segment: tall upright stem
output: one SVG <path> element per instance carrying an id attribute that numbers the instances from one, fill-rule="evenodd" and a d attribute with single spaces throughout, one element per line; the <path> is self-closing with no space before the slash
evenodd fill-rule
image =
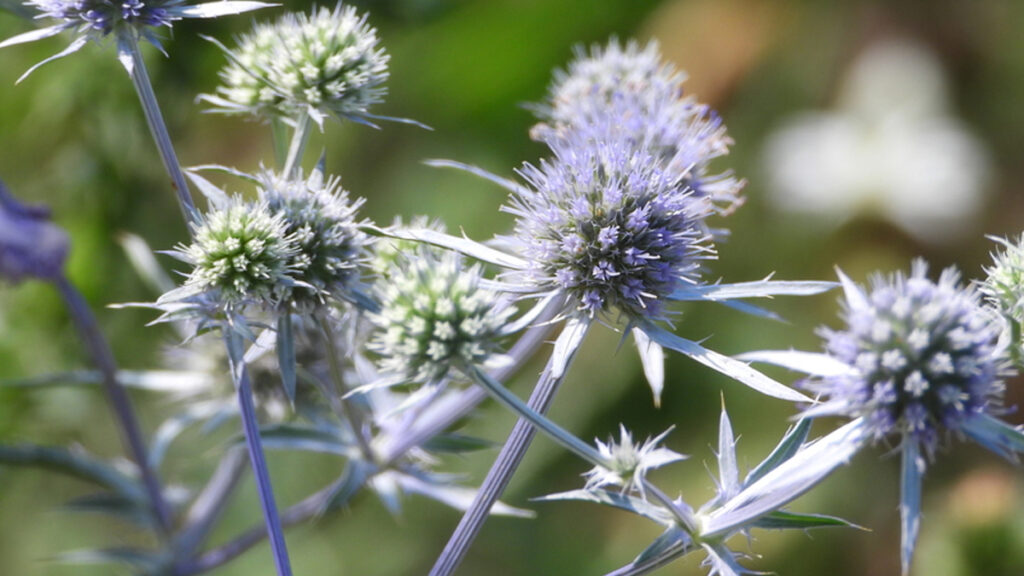
<path id="1" fill-rule="evenodd" d="M 536 431 L 535 425 L 522 416 L 517 421 L 511 433 L 471 504 L 430 572 L 430 576 L 450 576 L 458 568 L 481 529 L 494 504 L 504 491 L 532 441 Z M 539 415 L 546 413 L 563 379 L 561 375 L 555 378 L 552 374 L 552 363 L 550 359 L 527 403 L 529 410 Z M 488 392 L 505 405 L 515 410 L 518 406 L 509 398 L 488 387 Z M 566 369 L 571 361 L 571 357 L 566 363 Z"/>
<path id="2" fill-rule="evenodd" d="M 130 74 L 153 138 L 158 148 L 164 165 L 171 179 L 186 223 L 191 224 L 196 221 L 198 214 L 190 194 L 187 182 L 176 155 L 153 89 L 143 57 L 137 41 L 131 34 L 125 34 L 123 40 L 129 45 L 133 65 Z"/>
<path id="3" fill-rule="evenodd" d="M 172 519 L 170 509 L 164 497 L 160 482 L 149 461 L 147 449 L 131 403 L 125 390 L 117 378 L 117 365 L 109 346 L 101 331 L 86 301 L 66 277 L 61 276 L 54 280 L 54 284 L 65 302 L 74 323 L 101 373 L 106 393 L 120 424 L 123 439 L 138 468 L 152 507 L 155 518 L 160 529 L 165 535 L 171 533 Z"/>
<path id="4" fill-rule="evenodd" d="M 312 123 L 308 113 L 302 112 L 297 119 L 295 127 L 283 169 L 283 175 L 288 178 L 295 176 L 299 168 L 301 168 L 301 162 L 311 133 Z"/>
<path id="5" fill-rule="evenodd" d="M 229 328 L 224 328 L 224 337 L 229 359 L 231 373 L 237 392 L 243 425 L 244 434 L 264 515 L 265 523 L 269 534 L 274 562 L 279 576 L 291 576 L 292 572 L 281 523 L 273 492 L 272 486 L 262 447 L 249 376 L 245 363 L 243 345 L 241 337 Z"/>

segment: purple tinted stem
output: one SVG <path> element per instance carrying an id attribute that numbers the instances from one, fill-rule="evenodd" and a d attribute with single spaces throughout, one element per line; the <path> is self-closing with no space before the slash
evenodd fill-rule
<path id="1" fill-rule="evenodd" d="M 262 447 L 249 378 L 244 359 L 244 353 L 241 337 L 229 328 L 225 328 L 225 344 L 227 348 L 232 376 L 237 391 L 245 438 L 271 544 L 271 549 L 278 576 L 291 576 L 292 572 L 281 523 L 274 497 L 272 486 Z"/>
<path id="2" fill-rule="evenodd" d="M 54 279 L 54 284 L 64 300 L 74 323 L 101 373 L 106 393 L 120 424 L 123 439 L 138 468 L 152 507 L 158 525 L 164 534 L 169 534 L 172 526 L 171 513 L 162 491 L 160 482 L 149 462 L 147 449 L 128 395 L 117 379 L 117 365 L 112 353 L 85 299 L 65 276 Z"/>

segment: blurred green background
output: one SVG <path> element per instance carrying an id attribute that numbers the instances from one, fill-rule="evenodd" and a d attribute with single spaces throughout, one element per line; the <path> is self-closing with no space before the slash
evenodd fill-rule
<path id="1" fill-rule="evenodd" d="M 717 164 L 749 180 L 746 205 L 720 224 L 733 230 L 708 273 L 732 282 L 762 278 L 830 279 L 837 264 L 859 281 L 875 270 L 908 269 L 911 258 L 922 255 L 937 269 L 956 263 L 967 278 L 979 278 L 993 245 L 983 234 L 1016 235 L 1024 226 L 1024 33 L 1024 3 L 1011 0 L 850 2 L 735 0 L 368 0 L 356 3 L 369 11 L 391 56 L 390 97 L 377 113 L 414 118 L 434 127 L 433 132 L 389 123 L 382 130 L 332 123 L 312 146 L 326 145 L 328 166 L 355 195 L 367 197 L 366 215 L 385 224 L 397 215 L 429 214 L 478 239 L 509 230 L 502 190 L 467 175 L 425 167 L 423 158 L 453 158 L 504 174 L 545 154 L 526 134 L 533 118 L 520 104 L 541 100 L 554 69 L 568 62 L 575 44 L 603 43 L 610 37 L 660 40 L 665 56 L 690 73 L 687 89 L 719 110 L 736 142 L 731 155 Z M 0 177 L 24 200 L 48 204 L 74 240 L 69 274 L 89 297 L 125 368 L 153 367 L 174 335 L 164 327 L 143 328 L 151 312 L 104 309 L 108 303 L 153 300 L 115 243 L 120 231 L 139 233 L 160 250 L 184 240 L 185 230 L 128 80 L 109 45 L 92 46 L 69 58 L 46 66 L 16 87 L 13 82 L 31 64 L 61 49 L 68 40 L 61 38 L 0 50 Z M 889 38 L 912 39 L 932 51 L 949 77 L 949 114 L 958 117 L 988 151 L 984 202 L 977 215 L 963 218 L 970 232 L 951 241 L 923 242 L 868 208 L 846 217 L 789 213 L 772 208 L 763 159 L 766 138 L 799 111 L 836 108 L 845 72 L 864 48 Z M 610 330 L 596 330 L 552 410 L 553 418 L 584 438 L 608 438 L 622 422 L 642 438 L 675 425 L 667 445 L 693 458 L 652 476 L 659 485 L 697 505 L 713 493 L 710 475 L 720 399 L 724 394 L 739 440 L 740 465 L 755 465 L 783 433 L 794 408 L 768 400 L 684 358 L 669 357 L 663 407 L 655 410 L 634 354 Z M 540 438 L 506 494 L 506 501 L 537 510 L 536 520 L 492 519 L 459 574 L 471 575 L 602 574 L 629 561 L 659 533 L 655 526 L 629 515 L 579 503 L 530 503 L 529 498 L 579 487 L 586 466 Z M 969 444 L 952 442 L 926 477 L 923 529 L 914 574 L 935 576 L 1024 575 L 1024 484 L 1020 470 Z M 898 461 L 882 446 L 864 452 L 793 508 L 845 516 L 871 532 L 755 533 L 748 566 L 785 575 L 898 575 Z M 371 494 L 362 494 L 347 511 L 288 532 L 296 575 L 425 575 L 460 515 L 434 502 L 410 497 L 400 518 L 392 517 Z M 203 114 L 194 96 L 213 90 L 224 57 L 198 33 L 226 39 L 247 29 L 251 17 L 177 23 L 167 59 L 146 48 L 156 89 L 183 164 L 219 163 L 249 170 L 272 158 L 267 127 L 238 119 Z M 0 575 L 120 575 L 119 569 L 64 566 L 49 560 L 63 551 L 132 540 L 131 527 L 58 510 L 61 503 L 87 489 L 73 481 L 36 471 L 0 469 Z M 43 284 L 0 287 L 0 378 L 82 367 L 88 362 L 53 291 Z M 102 396 L 85 390 L 0 391 L 0 442 L 81 443 L 104 457 L 121 454 L 116 430 Z M 677 324 L 680 333 L 726 353 L 767 348 L 818 349 L 815 326 L 836 323 L 836 296 L 771 302 L 790 323 L 770 323 L 711 306 L 687 306 Z M 328 458 L 272 454 L 270 460 L 280 503 L 290 503 L 337 475 L 341 464 Z M 220 441 L 193 434 L 174 448 L 165 474 L 179 482 L 200 481 L 211 471 Z M 222 542 L 261 518 L 253 487 L 247 483 L 214 536 Z M 227 576 L 272 574 L 269 550 L 263 545 L 219 572 Z M 501 442 L 513 418 L 488 405 L 468 431 Z M 478 484 L 497 452 L 489 451 L 445 463 Z M 135 396 L 149 431 L 169 412 L 160 396 Z M 25 31 L 31 23 L 0 11 L 0 39 Z M 689 558 L 658 573 L 703 574 L 698 559 Z M 1020 382 L 1010 382 L 1007 404 L 1024 406 Z M 287 0 L 287 9 L 306 10 L 312 2 Z M 937 186 L 929 201 L 943 203 L 946 191 Z"/>

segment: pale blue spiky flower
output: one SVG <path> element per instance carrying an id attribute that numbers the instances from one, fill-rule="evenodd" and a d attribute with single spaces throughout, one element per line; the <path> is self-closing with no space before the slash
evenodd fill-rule
<path id="1" fill-rule="evenodd" d="M 973 288 L 961 286 L 957 270 L 946 268 L 936 283 L 926 278 L 927 265 L 921 260 L 915 261 L 909 277 L 897 273 L 887 278 L 875 276 L 868 294 L 855 287 L 847 291 L 843 312 L 845 329 L 822 329 L 827 353 L 851 368 L 849 373 L 815 379 L 807 385 L 822 395 L 824 402 L 813 410 L 815 414 L 840 414 L 855 418 L 863 417 L 871 436 L 880 440 L 895 434 L 934 453 L 943 430 L 959 430 L 970 416 L 998 412 L 1004 390 L 1003 376 L 1006 371 L 1006 345 L 1000 339 L 1003 323 L 981 305 L 979 295 Z"/>
<path id="2" fill-rule="evenodd" d="M 687 457 L 659 445 L 672 430 L 672 427 L 653 438 L 649 438 L 642 443 L 634 443 L 631 432 L 620 424 L 620 436 L 618 440 L 609 439 L 608 443 L 595 439 L 598 451 L 608 462 L 609 466 L 597 466 L 584 474 L 586 481 L 585 490 L 595 490 L 609 485 L 621 487 L 621 492 L 638 492 L 641 498 L 645 498 L 644 481 L 648 472 L 666 465 L 683 460 Z"/>
<path id="3" fill-rule="evenodd" d="M 660 157 L 666 170 L 678 175 L 696 195 L 708 197 L 719 212 L 728 213 L 740 204 L 744 182 L 734 177 L 731 172 L 714 173 L 710 167 L 712 160 L 727 154 L 732 143 L 720 118 L 713 109 L 684 94 L 682 84 L 687 75 L 662 58 L 656 42 L 652 41 L 642 48 L 635 40 L 622 45 L 613 38 L 605 47 L 594 45 L 589 52 L 580 47 L 576 48 L 576 57 L 566 70 L 557 70 L 546 103 L 532 107 L 542 121 L 530 131 L 534 138 L 548 143 L 568 137 L 571 132 L 582 132 L 586 138 L 606 139 L 608 130 L 619 132 L 636 146 L 646 148 Z"/>
<path id="4" fill-rule="evenodd" d="M 360 279 L 360 265 L 365 262 L 368 237 L 358 228 L 362 223 L 356 217 L 364 199 L 351 199 L 348 192 L 340 187 L 340 178 L 326 177 L 318 170 L 305 177 L 301 174 L 289 178 L 273 172 L 264 171 L 257 178 L 259 196 L 271 213 L 279 216 L 283 222 L 285 234 L 293 239 L 296 249 L 288 267 L 292 271 L 288 274 L 296 281 L 287 300 L 301 311 L 314 309 L 323 306 L 328 298 L 339 300 L 353 300 L 352 295 Z"/>
<path id="5" fill-rule="evenodd" d="M 45 28 L 18 35 L 0 43 L 0 48 L 47 38 L 68 30 L 74 33 L 75 37 L 69 46 L 57 54 L 38 63 L 23 75 L 22 79 L 43 64 L 79 51 L 90 39 L 98 41 L 112 35 L 117 39 L 119 56 L 130 71 L 131 45 L 141 39 L 149 42 L 161 49 L 160 30 L 165 29 L 170 30 L 174 22 L 188 18 L 209 18 L 242 13 L 275 5 L 267 3 L 252 1 L 219 1 L 191 4 L 186 0 L 28 0 L 25 5 L 37 11 L 37 18 L 53 20 L 57 22 Z"/>
<path id="6" fill-rule="evenodd" d="M 507 324 L 514 311 L 508 299 L 501 294 L 483 287 L 482 268 L 478 265 L 465 267 L 461 255 L 421 244 L 412 252 L 399 255 L 381 275 L 377 283 L 377 294 L 381 311 L 370 316 L 377 330 L 367 346 L 378 355 L 381 372 L 393 382 L 436 385 L 460 374 L 465 374 L 503 360 L 500 350 L 501 339 L 507 334 Z"/>
<path id="7" fill-rule="evenodd" d="M 317 7 L 308 15 L 288 13 L 274 22 L 256 24 L 251 32 L 240 37 L 234 49 L 223 48 L 230 62 L 220 73 L 222 84 L 216 91 L 200 98 L 215 106 L 212 111 L 231 114 L 247 114 L 265 118 L 283 117 L 291 120 L 305 113 L 320 125 L 327 116 L 365 122 L 367 118 L 376 118 L 368 109 L 382 101 L 386 93 L 385 83 L 388 78 L 388 56 L 380 46 L 377 31 L 367 23 L 367 15 L 357 13 L 353 7 L 339 4 L 333 9 Z"/>
<path id="8" fill-rule="evenodd" d="M 202 216 L 194 228 L 194 236 L 191 244 L 179 246 L 170 254 L 193 266 L 182 288 L 174 297 L 181 298 L 207 293 L 220 303 L 233 307 L 253 303 L 261 305 L 275 305 L 290 296 L 294 283 L 293 264 L 298 248 L 294 234 L 290 236 L 283 214 L 272 212 L 266 202 L 251 203 L 236 197 L 224 206 Z M 172 296 L 166 294 L 163 301 Z"/>
<path id="9" fill-rule="evenodd" d="M 663 318 L 664 304 L 681 283 L 697 284 L 703 261 L 715 255 L 703 221 L 711 212 L 710 202 L 696 196 L 670 172 L 664 170 L 658 158 L 645 149 L 628 146 L 618 139 L 597 140 L 572 137 L 550 143 L 555 156 L 536 165 L 526 164 L 519 172 L 529 186 L 519 189 L 505 209 L 517 217 L 514 241 L 529 264 L 525 279 L 540 291 L 558 290 L 566 295 L 577 313 L 590 317 L 621 311 L 631 318 Z"/>

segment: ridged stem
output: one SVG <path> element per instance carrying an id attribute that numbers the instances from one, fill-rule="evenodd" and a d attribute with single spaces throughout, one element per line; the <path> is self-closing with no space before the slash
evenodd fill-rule
<path id="1" fill-rule="evenodd" d="M 125 34 L 122 40 L 129 48 L 133 67 L 130 73 L 152 135 L 176 193 L 178 201 L 186 223 L 190 225 L 197 220 L 198 214 L 190 194 L 187 182 L 175 152 L 162 114 L 159 107 L 137 39 L 132 34 Z"/>
<path id="2" fill-rule="evenodd" d="M 565 370 L 561 370 L 562 376 L 552 377 L 552 359 L 548 363 L 525 407 L 529 410 L 523 411 L 521 401 L 511 393 L 503 394 L 496 388 L 484 386 L 491 395 L 508 407 L 519 412 L 520 417 L 477 493 L 429 574 L 433 576 L 450 576 L 458 568 L 481 529 L 494 504 L 504 491 L 532 441 L 537 428 L 527 418 L 528 413 L 542 416 L 546 413 L 563 378 Z M 566 361 L 566 369 L 571 362 L 571 358 Z"/>
<path id="3" fill-rule="evenodd" d="M 254 404 L 249 376 L 245 363 L 242 338 L 230 328 L 225 328 L 224 337 L 229 359 L 230 369 L 237 393 L 245 438 L 268 533 L 271 541 L 271 549 L 278 576 L 291 576 L 292 572 L 284 535 L 262 446 Z"/>
<path id="4" fill-rule="evenodd" d="M 301 163 L 311 134 L 312 122 L 308 114 L 303 111 L 296 120 L 295 128 L 292 137 L 288 150 L 283 169 L 283 175 L 287 178 L 295 177 L 301 167 Z"/>

